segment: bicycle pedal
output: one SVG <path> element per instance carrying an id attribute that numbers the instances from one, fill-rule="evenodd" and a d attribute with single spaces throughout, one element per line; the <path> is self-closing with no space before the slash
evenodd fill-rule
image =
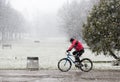
<path id="1" fill-rule="evenodd" d="M 82 67 L 84 65 L 80 64 L 76 64 L 75 67 Z"/>
<path id="2" fill-rule="evenodd" d="M 80 67 L 80 65 L 78 64 L 76 64 L 75 67 Z"/>
<path id="3" fill-rule="evenodd" d="M 76 64 L 79 64 L 79 62 L 77 61 L 73 62 Z"/>

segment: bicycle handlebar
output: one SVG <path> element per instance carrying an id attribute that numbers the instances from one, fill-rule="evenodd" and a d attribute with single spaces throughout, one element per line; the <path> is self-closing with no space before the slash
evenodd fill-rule
<path id="1" fill-rule="evenodd" d="M 72 56 L 69 51 L 64 53 L 67 55 L 68 56 Z"/>

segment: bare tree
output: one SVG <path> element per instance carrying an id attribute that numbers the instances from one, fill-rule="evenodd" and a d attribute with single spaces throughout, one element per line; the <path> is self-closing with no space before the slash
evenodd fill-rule
<path id="1" fill-rule="evenodd" d="M 59 16 L 61 19 L 61 27 L 63 27 L 67 33 L 69 37 L 75 37 L 79 39 L 82 37 L 82 26 L 83 22 L 84 22 L 86 21 L 89 10 L 94 6 L 92 5 L 98 2 L 98 0 L 89 0 L 91 1 L 83 0 L 81 1 L 77 0 L 73 0 L 71 3 L 67 3 L 61 8 L 59 12 Z"/>
<path id="2" fill-rule="evenodd" d="M 25 20 L 21 14 L 19 12 L 12 8 L 11 7 L 8 1 L 7 3 L 6 0 L 0 0 L 0 26 L 1 40 L 3 41 L 8 40 L 13 38 L 13 35 L 16 35 L 18 33 L 24 32 L 24 28 Z"/>

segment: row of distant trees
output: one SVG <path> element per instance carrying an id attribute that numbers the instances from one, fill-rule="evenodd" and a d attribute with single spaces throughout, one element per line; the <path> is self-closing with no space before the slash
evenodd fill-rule
<path id="1" fill-rule="evenodd" d="M 6 0 L 0 0 L 0 40 L 3 41 L 12 40 L 17 38 L 21 38 L 20 37 L 23 32 L 25 32 L 25 27 L 24 29 L 25 23 L 26 22 L 24 18 L 19 12 L 12 8 L 8 1 Z"/>
<path id="2" fill-rule="evenodd" d="M 68 3 L 64 5 L 61 9 L 59 13 L 62 21 L 61 22 L 62 27 L 65 29 L 69 36 L 69 37 L 73 37 L 78 38 L 76 39 L 82 38 L 90 48 L 91 50 L 97 54 L 104 53 L 104 55 L 108 55 L 112 56 L 116 59 L 119 59 L 119 53 L 118 55 L 115 53 L 120 51 L 120 0 L 83 0 L 79 2 L 79 0 L 74 0 L 72 3 L 68 4 Z"/>

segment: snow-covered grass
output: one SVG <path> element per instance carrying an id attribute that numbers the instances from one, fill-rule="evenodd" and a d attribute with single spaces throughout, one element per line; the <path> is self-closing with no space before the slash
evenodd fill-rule
<path id="1" fill-rule="evenodd" d="M 68 47 L 70 44 L 66 40 L 62 40 L 56 39 L 57 40 L 51 39 L 47 39 L 43 40 L 38 40 L 34 41 L 30 40 L 24 41 L 11 42 L 12 48 L 6 47 L 3 49 L 2 48 L 2 44 L 0 47 L 1 47 L 0 50 L 0 68 L 3 69 L 25 69 L 27 65 L 27 57 L 39 57 L 39 68 L 42 69 L 55 69 L 57 68 L 57 64 L 60 59 L 64 57 L 66 57 L 65 52 Z M 89 49 L 85 49 L 85 52 L 83 56 L 82 54 L 82 58 L 86 57 L 89 58 L 94 61 L 107 61 L 114 60 L 110 57 L 106 57 L 102 55 L 98 56 L 94 56 L 96 55 L 92 53 Z"/>

